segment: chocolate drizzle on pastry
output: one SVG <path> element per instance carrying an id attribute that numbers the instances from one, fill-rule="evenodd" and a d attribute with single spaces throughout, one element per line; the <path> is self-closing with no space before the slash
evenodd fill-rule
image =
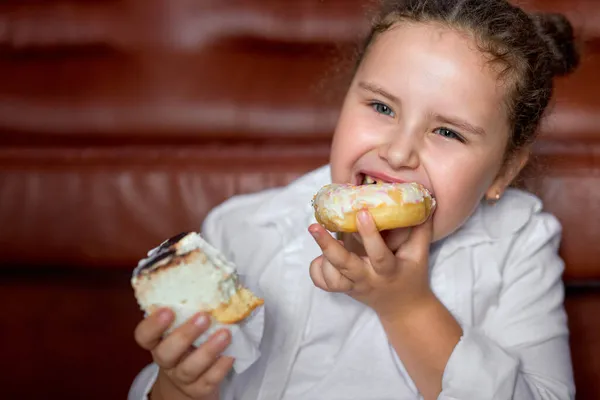
<path id="1" fill-rule="evenodd" d="M 158 249 L 161 250 L 166 248 L 170 248 L 172 246 L 176 244 L 182 239 L 191 233 L 188 232 L 183 232 L 179 234 L 168 239 L 161 244 Z"/>
<path id="2" fill-rule="evenodd" d="M 148 253 L 148 257 L 140 261 L 134 275 L 139 275 L 154 267 L 158 263 L 172 257 L 177 254 L 177 244 L 190 233 L 188 232 L 183 232 L 168 239 L 156 248 Z"/>
<path id="3" fill-rule="evenodd" d="M 176 254 L 176 251 L 173 249 L 164 249 L 164 250 L 157 252 L 147 259 L 143 260 L 138 271 L 137 270 L 138 274 L 152 267 L 159 262 L 167 258 L 169 258 Z"/>

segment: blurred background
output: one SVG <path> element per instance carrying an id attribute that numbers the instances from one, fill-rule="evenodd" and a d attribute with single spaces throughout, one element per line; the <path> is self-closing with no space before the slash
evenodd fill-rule
<path id="1" fill-rule="evenodd" d="M 327 162 L 329 142 L 343 91 L 344 57 L 367 30 L 366 0 L 5 0 L 0 3 L 0 282 L 2 366 L 0 392 L 1 399 L 125 399 L 132 379 L 151 358 L 135 346 L 132 330 L 142 317 L 129 286 L 130 274 L 138 259 L 164 239 L 185 230 L 197 230 L 209 209 L 231 196 L 279 185 Z M 559 82 L 553 116 L 547 120 L 535 151 L 538 173 L 525 180 L 526 187 L 543 198 L 547 209 L 557 215 L 565 229 L 561 252 L 567 263 L 568 308 L 579 399 L 600 399 L 600 56 L 600 0 L 522 1 L 525 8 L 566 12 L 582 37 L 583 64 L 576 74 Z"/>

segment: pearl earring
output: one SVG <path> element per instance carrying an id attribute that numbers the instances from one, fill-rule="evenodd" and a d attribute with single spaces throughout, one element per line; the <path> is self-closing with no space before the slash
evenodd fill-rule
<path id="1" fill-rule="evenodd" d="M 496 193 L 492 198 L 488 198 L 488 203 L 492 205 L 495 205 L 499 200 L 501 196 L 500 192 L 496 192 Z"/>

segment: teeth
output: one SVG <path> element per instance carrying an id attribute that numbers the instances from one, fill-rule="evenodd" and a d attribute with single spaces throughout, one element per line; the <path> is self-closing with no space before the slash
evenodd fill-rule
<path id="1" fill-rule="evenodd" d="M 375 184 L 378 182 L 375 179 L 367 175 L 365 175 L 363 179 L 363 184 Z"/>

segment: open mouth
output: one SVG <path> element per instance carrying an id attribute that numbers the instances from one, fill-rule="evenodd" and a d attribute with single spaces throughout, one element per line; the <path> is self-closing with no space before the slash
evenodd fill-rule
<path id="1" fill-rule="evenodd" d="M 376 184 L 381 183 L 385 183 L 384 181 L 380 180 L 378 180 L 368 175 L 362 174 L 362 178 L 361 183 L 363 185 Z"/>
<path id="2" fill-rule="evenodd" d="M 383 179 L 377 176 L 373 176 L 365 173 L 359 173 L 356 177 L 356 185 L 369 185 L 380 184 L 401 183 L 405 183 L 407 182 L 395 178 L 385 177 L 389 179 Z M 433 191 L 430 189 L 428 189 L 433 197 L 434 194 Z"/>
<path id="3" fill-rule="evenodd" d="M 379 177 L 375 177 L 367 174 L 361 173 L 357 176 L 356 182 L 357 180 L 357 184 L 362 185 L 381 184 L 398 183 L 402 183 L 402 181 L 390 180 L 385 180 Z"/>

